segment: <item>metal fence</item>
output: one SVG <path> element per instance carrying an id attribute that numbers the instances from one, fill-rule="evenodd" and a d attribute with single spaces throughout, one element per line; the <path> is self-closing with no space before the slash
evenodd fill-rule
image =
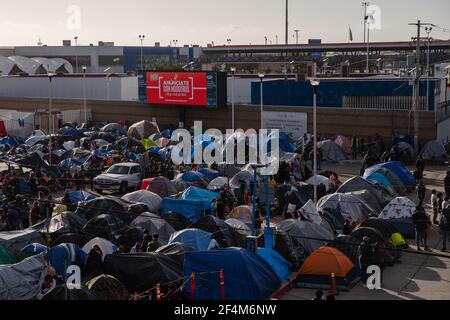
<path id="1" fill-rule="evenodd" d="M 450 99 L 449 101 L 443 102 L 438 105 L 436 112 L 436 122 L 447 119 L 449 116 L 450 118 Z"/>
<path id="2" fill-rule="evenodd" d="M 342 96 L 342 105 L 343 109 L 358 109 L 367 110 L 390 111 L 408 111 L 413 110 L 413 97 L 409 96 Z M 419 111 L 427 111 L 426 106 L 426 97 L 420 97 L 419 107 Z"/>

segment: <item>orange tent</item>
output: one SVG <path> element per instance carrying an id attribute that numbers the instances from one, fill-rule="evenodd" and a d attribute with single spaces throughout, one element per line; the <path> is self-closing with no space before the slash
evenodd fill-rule
<path id="1" fill-rule="evenodd" d="M 347 256 L 337 249 L 330 247 L 321 247 L 310 255 L 305 261 L 299 271 L 299 276 L 305 275 L 324 276 L 329 276 L 333 273 L 338 277 L 345 278 L 350 271 L 354 268 L 354 265 Z"/>

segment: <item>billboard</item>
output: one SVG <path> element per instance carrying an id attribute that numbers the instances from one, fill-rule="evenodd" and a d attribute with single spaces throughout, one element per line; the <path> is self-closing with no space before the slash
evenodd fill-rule
<path id="1" fill-rule="evenodd" d="M 264 128 L 269 129 L 278 129 L 282 132 L 286 133 L 292 140 L 296 141 L 300 140 L 307 131 L 307 113 L 293 112 L 281 112 L 263 111 L 263 124 Z"/>
<path id="2" fill-rule="evenodd" d="M 145 97 L 145 102 L 151 104 L 178 105 L 208 107 L 216 107 L 223 103 L 222 95 L 226 93 L 226 81 L 223 89 L 222 87 L 223 81 L 220 80 L 217 72 L 147 72 L 141 76 L 140 88 L 146 88 L 140 90 L 141 102 Z"/>

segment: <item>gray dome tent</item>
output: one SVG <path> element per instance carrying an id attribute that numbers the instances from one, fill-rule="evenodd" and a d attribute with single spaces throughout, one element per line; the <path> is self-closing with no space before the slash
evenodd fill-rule
<path id="1" fill-rule="evenodd" d="M 447 154 L 444 145 L 440 142 L 436 140 L 432 140 L 428 142 L 427 142 L 420 152 L 420 157 L 421 155 L 424 160 L 433 161 L 438 161 L 443 162 L 447 160 Z"/>
<path id="2" fill-rule="evenodd" d="M 347 160 L 347 156 L 345 150 L 339 145 L 333 141 L 329 140 L 318 142 L 318 146 L 322 154 L 322 159 L 328 161 L 332 162 L 336 162 L 340 161 Z"/>

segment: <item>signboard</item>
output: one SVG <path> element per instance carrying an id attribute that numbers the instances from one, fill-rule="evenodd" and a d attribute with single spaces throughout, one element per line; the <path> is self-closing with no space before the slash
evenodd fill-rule
<path id="1" fill-rule="evenodd" d="M 286 133 L 292 140 L 296 141 L 302 138 L 305 133 L 307 133 L 307 113 L 293 112 L 280 112 L 264 111 L 263 116 L 263 124 L 265 129 L 278 129 L 282 132 Z"/>

